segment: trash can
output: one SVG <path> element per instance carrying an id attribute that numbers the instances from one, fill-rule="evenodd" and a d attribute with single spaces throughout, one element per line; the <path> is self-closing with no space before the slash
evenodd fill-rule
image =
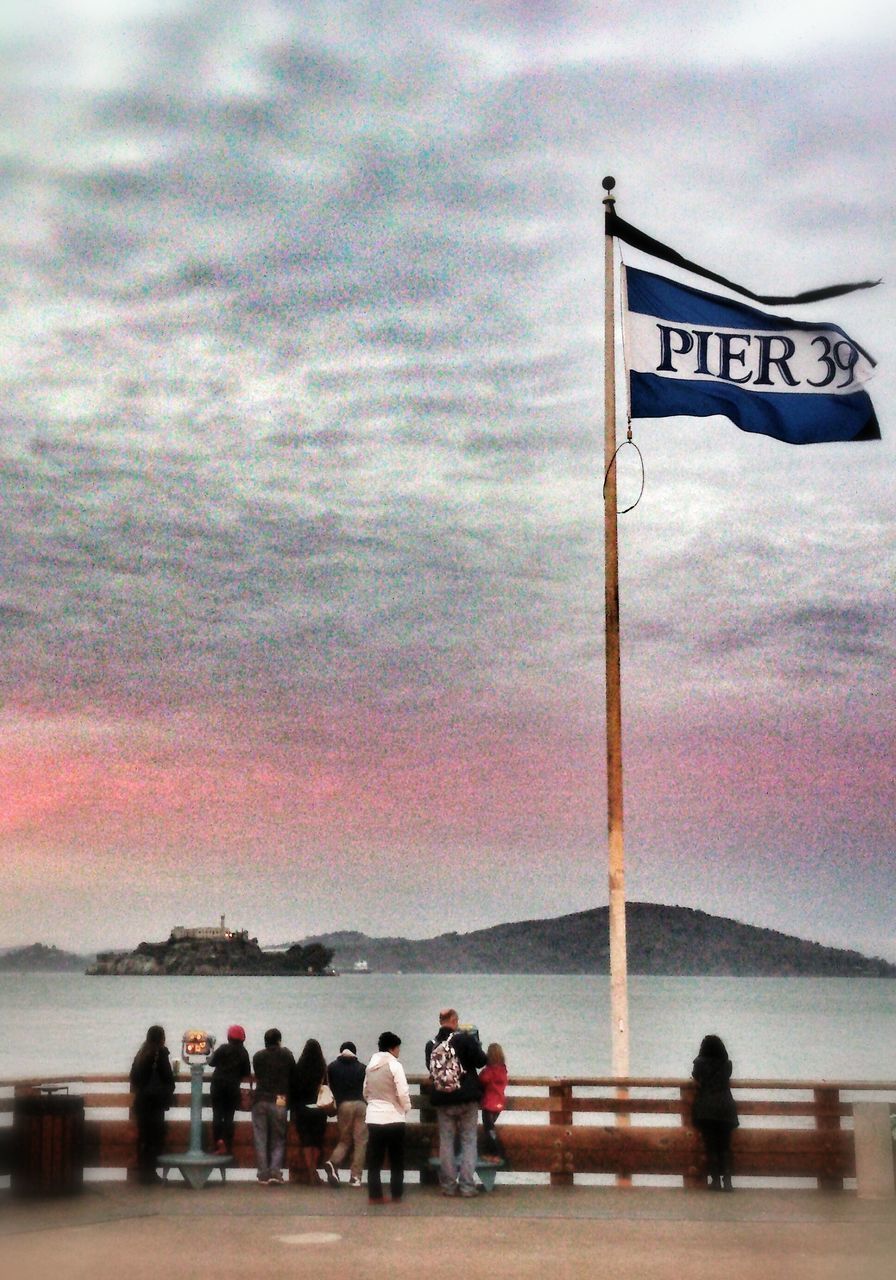
<path id="1" fill-rule="evenodd" d="M 15 1098 L 13 1106 L 13 1163 L 10 1188 L 15 1195 L 45 1197 L 77 1194 L 83 1190 L 84 1156 L 84 1098 L 63 1092 L 42 1091 Z"/>

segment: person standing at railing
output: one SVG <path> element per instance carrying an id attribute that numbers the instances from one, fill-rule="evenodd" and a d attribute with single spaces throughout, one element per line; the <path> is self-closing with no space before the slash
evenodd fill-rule
<path id="1" fill-rule="evenodd" d="M 253 1138 L 255 1147 L 258 1182 L 268 1185 L 279 1185 L 283 1183 L 282 1171 L 286 1146 L 290 1078 L 295 1062 L 292 1052 L 281 1044 L 281 1032 L 275 1027 L 265 1032 L 264 1040 L 265 1048 L 254 1055 L 253 1068 L 256 1080 L 252 1111 Z"/>
<path id="2" fill-rule="evenodd" d="M 401 1040 L 394 1032 L 386 1031 L 379 1036 L 377 1053 L 372 1056 L 365 1073 L 363 1095 L 367 1103 L 366 1120 L 369 1138 L 368 1193 L 369 1203 L 376 1205 L 383 1204 L 381 1173 L 385 1157 L 389 1158 L 391 1202 L 399 1205 L 403 1199 L 405 1126 L 406 1114 L 412 1108 L 407 1079 L 399 1058 Z"/>
<path id="3" fill-rule="evenodd" d="M 366 1064 L 358 1060 L 356 1044 L 346 1040 L 340 1047 L 339 1056 L 327 1065 L 328 1078 L 337 1108 L 338 1141 L 330 1159 L 324 1162 L 324 1170 L 331 1185 L 339 1183 L 338 1166 L 351 1152 L 350 1178 L 349 1186 L 355 1188 L 361 1187 L 368 1140 L 366 1120 L 366 1104 L 362 1098 Z"/>
<path id="4" fill-rule="evenodd" d="M 321 1088 L 327 1084 L 327 1063 L 319 1040 L 310 1038 L 306 1042 L 291 1074 L 290 1091 L 292 1115 L 301 1148 L 302 1172 L 307 1185 L 316 1187 L 324 1184 L 318 1171 L 329 1112 L 329 1108 L 321 1105 Z M 337 1178 L 334 1186 L 340 1185 Z"/>
<path id="5" fill-rule="evenodd" d="M 693 1123 L 701 1135 L 705 1149 L 711 1189 L 731 1191 L 731 1134 L 739 1124 L 736 1106 L 730 1087 L 732 1065 L 723 1042 L 717 1035 L 707 1035 L 701 1043 L 698 1057 L 694 1060 L 692 1074 L 697 1086 L 692 1112 Z"/>
<path id="6" fill-rule="evenodd" d="M 491 1042 L 486 1049 L 486 1065 L 479 1073 L 480 1084 L 484 1087 L 481 1103 L 483 1130 L 483 1160 L 488 1163 L 501 1164 L 507 1158 L 504 1148 L 495 1126 L 506 1105 L 506 1089 L 508 1081 L 508 1071 L 502 1046 L 496 1042 Z"/>
<path id="7" fill-rule="evenodd" d="M 216 1154 L 233 1154 L 234 1118 L 240 1101 L 241 1084 L 248 1081 L 252 1070 L 248 1053 L 245 1047 L 245 1031 L 242 1026 L 235 1024 L 228 1028 L 226 1043 L 219 1045 L 214 1051 L 209 1061 L 213 1073 L 210 1086 L 210 1096 L 212 1111 L 212 1131 Z"/>
<path id="8" fill-rule="evenodd" d="M 459 1030 L 459 1016 L 456 1010 L 448 1008 L 440 1011 L 438 1033 L 425 1047 L 425 1060 L 431 1079 L 430 1102 L 437 1112 L 440 1165 L 439 1178 L 442 1195 L 472 1197 L 478 1193 L 475 1175 L 478 1114 L 482 1089 L 477 1072 L 487 1061 L 476 1030 Z"/>
<path id="9" fill-rule="evenodd" d="M 164 1149 L 165 1135 L 165 1114 L 174 1096 L 175 1084 L 168 1050 L 165 1044 L 165 1031 L 160 1025 L 153 1025 L 148 1028 L 145 1041 L 135 1056 L 130 1070 L 129 1083 L 133 1098 L 133 1110 L 137 1128 L 137 1164 L 139 1180 L 143 1185 L 152 1185 L 163 1181 L 157 1171 L 157 1162 Z"/>

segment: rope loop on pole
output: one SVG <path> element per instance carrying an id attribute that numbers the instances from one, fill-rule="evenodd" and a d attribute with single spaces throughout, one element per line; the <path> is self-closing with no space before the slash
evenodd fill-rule
<path id="1" fill-rule="evenodd" d="M 604 475 L 603 491 L 605 496 L 609 473 L 615 465 L 617 457 L 624 446 L 630 445 L 637 453 L 640 464 L 641 477 L 639 493 L 633 504 L 621 509 L 617 509 L 617 515 L 625 514 L 631 511 L 639 504 L 644 492 L 646 475 L 643 456 L 639 448 L 632 439 L 630 427 L 627 439 L 621 442 L 615 450 Z"/>

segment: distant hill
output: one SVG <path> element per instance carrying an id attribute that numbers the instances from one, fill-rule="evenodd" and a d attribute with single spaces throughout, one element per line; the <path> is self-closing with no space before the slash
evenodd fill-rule
<path id="1" fill-rule="evenodd" d="M 387 936 L 379 938 L 346 931 L 305 938 L 301 945 L 321 944 L 332 950 L 335 969 L 349 972 L 357 960 L 366 960 L 371 972 L 595 974 L 609 972 L 608 907 L 602 907 L 563 916 L 509 923 L 462 934 L 454 932 L 419 941 Z M 792 936 L 683 907 L 633 902 L 626 906 L 628 972 L 646 975 L 860 977 L 896 977 L 896 965 L 852 951 L 828 947 Z"/>
<path id="2" fill-rule="evenodd" d="M 59 972 L 83 971 L 90 958 L 59 949 L 55 946 L 36 943 L 31 945 L 12 949 L 0 954 L 0 972 L 34 972 L 38 971 Z"/>

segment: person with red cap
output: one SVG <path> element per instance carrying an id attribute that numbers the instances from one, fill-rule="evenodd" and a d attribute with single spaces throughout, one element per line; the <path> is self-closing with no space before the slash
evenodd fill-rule
<path id="1" fill-rule="evenodd" d="M 232 1154 L 234 1134 L 234 1117 L 240 1101 L 241 1084 L 251 1078 L 251 1063 L 245 1045 L 245 1029 L 235 1023 L 228 1028 L 227 1041 L 215 1049 L 209 1061 L 213 1071 L 210 1088 L 213 1123 L 213 1137 L 216 1154 Z"/>

